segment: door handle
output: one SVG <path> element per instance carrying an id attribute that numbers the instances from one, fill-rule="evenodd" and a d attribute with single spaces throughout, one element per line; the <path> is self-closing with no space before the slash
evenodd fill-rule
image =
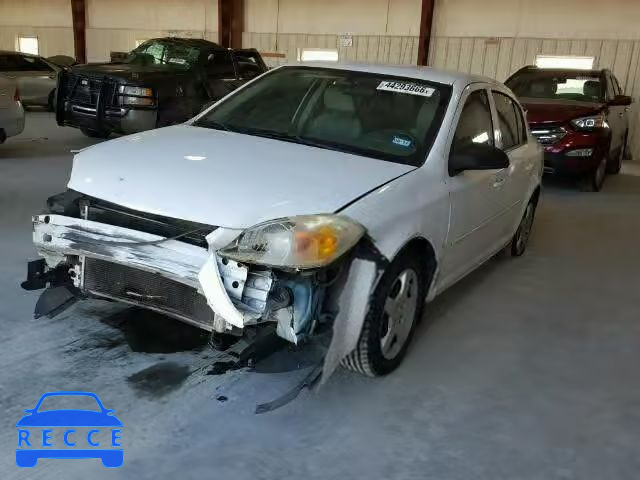
<path id="1" fill-rule="evenodd" d="M 494 182 L 493 185 L 494 188 L 497 188 L 501 186 L 505 183 L 506 178 L 504 177 L 496 177 Z"/>
<path id="2" fill-rule="evenodd" d="M 621 118 L 625 116 L 626 109 L 625 112 L 623 112 L 619 113 L 619 117 L 621 117 Z"/>

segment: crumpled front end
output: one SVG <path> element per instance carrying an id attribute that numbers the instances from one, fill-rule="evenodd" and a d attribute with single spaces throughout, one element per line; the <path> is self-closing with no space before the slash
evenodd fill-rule
<path id="1" fill-rule="evenodd" d="M 321 332 L 333 329 L 333 339 L 326 355 L 324 373 L 325 378 L 333 371 L 343 357 L 355 348 L 367 307 L 369 295 L 377 274 L 376 263 L 357 258 L 352 252 L 327 267 L 305 271 L 288 270 L 245 264 L 223 257 L 217 252 L 240 234 L 240 230 L 220 228 L 164 218 L 79 196 L 74 202 L 78 207 L 51 208 L 53 212 L 33 217 L 33 239 L 42 260 L 31 263 L 28 281 L 22 286 L 32 289 L 50 286 L 41 299 L 48 295 L 54 300 L 40 303 L 36 316 L 56 314 L 59 309 L 55 299 L 63 301 L 69 296 L 47 293 L 62 288 L 76 296 L 109 299 L 154 310 L 210 332 L 242 336 L 246 328 L 271 324 L 279 336 L 296 345 Z"/>

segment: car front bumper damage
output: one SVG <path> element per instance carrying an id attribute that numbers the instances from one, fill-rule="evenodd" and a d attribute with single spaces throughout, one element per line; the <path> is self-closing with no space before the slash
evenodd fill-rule
<path id="1" fill-rule="evenodd" d="M 33 241 L 42 260 L 31 263 L 25 288 L 34 289 L 50 285 L 49 290 L 62 287 L 74 292 L 74 296 L 104 298 L 158 311 L 210 332 L 229 333 L 240 336 L 247 327 L 275 322 L 277 334 L 295 345 L 328 324 L 333 331 L 322 369 L 323 381 L 333 372 L 343 358 L 356 347 L 367 310 L 369 297 L 381 270 L 380 264 L 367 256 L 350 255 L 334 268 L 333 277 L 327 280 L 325 273 L 283 272 L 264 267 L 241 264 L 221 257 L 216 252 L 235 238 L 241 230 L 217 228 L 207 236 L 208 249 L 170 238 L 84 219 L 55 214 L 44 214 L 33 217 Z M 36 306 L 36 316 L 57 314 L 59 309 L 54 300 L 53 306 L 39 301 L 41 312 Z"/>

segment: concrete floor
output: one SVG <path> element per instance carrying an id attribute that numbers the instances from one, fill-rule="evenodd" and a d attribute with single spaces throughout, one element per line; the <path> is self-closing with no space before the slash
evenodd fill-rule
<path id="1" fill-rule="evenodd" d="M 63 190 L 71 163 L 70 150 L 90 144 L 77 130 L 56 127 L 50 113 L 29 113 L 26 133 L 0 146 L 0 413 L 0 478 L 127 478 L 148 479 L 203 478 L 410 479 L 607 480 L 636 478 L 640 469 L 640 298 L 638 288 L 640 284 L 640 169 L 626 166 L 624 175 L 609 178 L 601 194 L 582 193 L 561 184 L 546 187 L 528 253 L 522 259 L 497 258 L 432 303 L 403 366 L 391 376 L 373 380 L 340 370 L 320 392 L 302 394 L 298 400 L 274 413 L 254 416 L 254 404 L 273 399 L 299 377 L 299 372 L 272 374 L 239 372 L 223 375 L 206 375 L 212 356 L 198 332 L 165 319 L 98 302 L 83 302 L 56 319 L 32 319 L 32 310 L 39 293 L 21 291 L 26 259 L 35 256 L 30 241 L 30 215 L 40 211 L 47 196 Z M 43 391 L 63 390 L 93 390 L 124 423 L 125 466 L 118 470 L 107 470 L 96 460 L 41 460 L 35 469 L 18 469 L 13 462 L 17 438 L 15 423 L 27 408 L 32 408 Z"/>

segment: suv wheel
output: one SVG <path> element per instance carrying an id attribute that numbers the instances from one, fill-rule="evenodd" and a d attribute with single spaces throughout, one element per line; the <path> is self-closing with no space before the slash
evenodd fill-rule
<path id="1" fill-rule="evenodd" d="M 380 376 L 391 372 L 400 365 L 413 335 L 415 326 L 422 314 L 428 281 L 425 266 L 411 253 L 407 252 L 396 259 L 388 268 L 383 275 L 370 302 L 369 310 L 356 349 L 341 362 L 344 367 L 368 376 Z"/>
<path id="2" fill-rule="evenodd" d="M 599 192 L 603 185 L 607 172 L 608 156 L 603 156 L 600 163 L 597 168 L 586 177 L 584 181 L 584 191 Z"/>

